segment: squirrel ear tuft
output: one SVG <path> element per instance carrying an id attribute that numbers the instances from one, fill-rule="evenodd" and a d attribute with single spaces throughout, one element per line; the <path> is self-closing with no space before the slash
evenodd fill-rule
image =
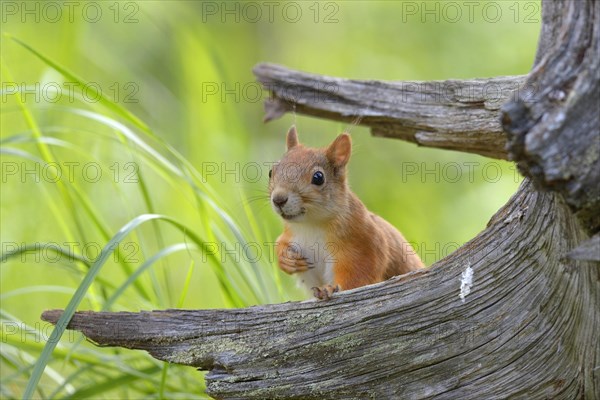
<path id="1" fill-rule="evenodd" d="M 297 133 L 295 125 L 292 125 L 287 134 L 287 149 L 288 151 L 299 144 L 298 136 Z"/>
<path id="2" fill-rule="evenodd" d="M 351 152 L 351 136 L 347 133 L 343 133 L 336 138 L 329 146 L 326 151 L 326 156 L 335 167 L 344 167 L 348 162 L 350 158 Z"/>

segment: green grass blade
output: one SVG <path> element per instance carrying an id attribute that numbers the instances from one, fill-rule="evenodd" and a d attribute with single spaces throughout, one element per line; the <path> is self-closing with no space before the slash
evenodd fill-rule
<path id="1" fill-rule="evenodd" d="M 139 371 L 139 374 L 135 375 L 131 374 L 123 374 L 119 376 L 108 379 L 100 383 L 97 383 L 81 389 L 69 396 L 65 397 L 65 399 L 71 399 L 94 398 L 102 393 L 113 390 L 117 387 L 131 384 L 140 379 L 144 379 L 144 375 L 151 375 L 155 374 L 161 370 L 161 367 L 153 365 Z"/>
<path id="2" fill-rule="evenodd" d="M 52 353 L 58 342 L 65 330 L 77 307 L 83 299 L 87 291 L 109 256 L 123 239 L 134 229 L 145 222 L 150 220 L 164 218 L 159 215 L 141 215 L 128 223 L 112 238 L 102 250 L 99 256 L 88 272 L 56 324 L 39 358 L 36 363 L 22 398 L 27 399 L 32 398 L 38 383 L 50 359 Z"/>
<path id="3" fill-rule="evenodd" d="M 29 51 L 49 66 L 64 76 L 64 77 L 81 85 L 98 97 L 99 103 L 150 135 L 154 136 L 147 125 L 128 110 L 117 103 L 114 102 L 103 93 L 100 91 L 96 90 L 95 85 L 89 85 L 89 83 L 64 67 L 53 61 L 24 42 L 8 33 L 3 34 L 8 37 Z"/>
<path id="4" fill-rule="evenodd" d="M 36 162 L 43 163 L 43 160 L 38 157 L 35 156 L 28 152 L 17 149 L 4 147 L 0 147 L 0 154 L 1 154 L 18 157 L 30 160 Z"/>
<path id="5" fill-rule="evenodd" d="M 122 240 L 132 231 L 140 225 L 148 221 L 157 220 L 163 220 L 177 227 L 189 237 L 199 248 L 203 249 L 204 242 L 185 226 L 174 220 L 168 217 L 154 214 L 145 214 L 137 217 L 128 223 L 105 245 L 100 254 L 89 270 L 62 314 L 57 323 L 44 348 L 40 357 L 36 363 L 25 391 L 24 398 L 31 398 L 43 373 L 45 368 L 49 361 L 53 351 L 65 330 L 77 307 L 83 299 L 87 291 L 110 255 Z M 207 255 L 213 262 L 218 264 L 218 260 L 213 252 L 209 252 Z M 234 301 L 236 296 L 228 290 L 229 286 L 225 285 L 224 289 Z"/>
<path id="6" fill-rule="evenodd" d="M 0 256 L 0 264 L 4 263 L 10 259 L 18 256 L 25 253 L 30 252 L 39 252 L 43 250 L 46 251 L 52 251 L 71 260 L 80 262 L 85 265 L 89 268 L 91 266 L 86 258 L 80 255 L 65 249 L 56 246 L 52 243 L 39 243 L 33 245 L 19 246 L 18 250 L 10 251 Z"/>
<path id="7" fill-rule="evenodd" d="M 49 146 L 45 142 L 38 140 L 43 138 L 42 132 L 33 115 L 25 103 L 20 93 L 17 93 L 17 102 L 22 112 L 23 116 L 32 132 L 35 139 L 37 139 L 36 144 L 44 162 L 47 164 L 55 164 L 56 160 Z M 75 236 L 69 226 L 61 216 L 60 209 L 54 200 L 51 196 L 46 196 L 48 204 L 68 239 L 69 242 L 75 242 Z M 62 180 L 57 180 L 57 188 L 62 197 L 65 208 L 71 210 L 75 210 L 73 200 L 67 186 Z M 76 213 L 73 213 L 73 221 L 79 232 L 79 237 L 83 238 L 85 231 Z M 2 64 L 2 73 L 7 77 L 9 81 L 13 81 L 11 75 L 8 69 Z M 45 185 L 40 186 L 45 189 Z"/>
<path id="8" fill-rule="evenodd" d="M 169 365 L 168 363 L 164 363 L 162 367 L 161 378 L 158 394 L 158 398 L 162 400 L 165 399 L 164 393 L 165 391 L 168 373 Z"/>
<path id="9" fill-rule="evenodd" d="M 174 244 L 163 249 L 146 261 L 133 273 L 128 278 L 111 296 L 104 304 L 103 311 L 108 310 L 114 303 L 135 280 L 144 272 L 157 261 L 169 255 L 178 251 L 189 250 L 189 245 L 184 243 Z M 193 245 L 191 246 L 195 247 L 197 246 Z"/>
<path id="10" fill-rule="evenodd" d="M 190 262 L 190 263 L 182 291 L 182 292 L 179 299 L 177 303 L 177 308 L 181 308 L 182 307 L 188 292 L 192 276 L 194 269 L 195 264 L 193 258 Z"/>
<path id="11" fill-rule="evenodd" d="M 142 168 L 138 168 L 137 173 L 139 188 L 148 213 L 153 214 L 155 213 L 155 209 Z M 165 296 L 162 295 L 161 286 L 153 270 L 151 270 L 151 277 L 156 296 L 163 307 L 165 303 Z M 165 242 L 157 221 L 153 221 L 151 224 L 159 247 L 161 248 L 165 247 Z M 170 299 L 169 288 L 169 275 L 166 270 L 168 268 L 163 268 L 163 277 L 167 291 L 166 299 Z M 132 159 L 135 159 L 135 154 L 131 146 L 131 142 L 125 141 L 131 151 Z M 121 139 L 126 139 L 122 136 L 120 136 Z"/>

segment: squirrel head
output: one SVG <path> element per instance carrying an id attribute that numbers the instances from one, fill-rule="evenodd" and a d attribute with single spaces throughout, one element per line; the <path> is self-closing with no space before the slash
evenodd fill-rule
<path id="1" fill-rule="evenodd" d="M 334 218 L 347 206 L 347 199 L 346 166 L 351 156 L 351 139 L 349 134 L 345 133 L 341 134 L 328 146 L 324 148 L 310 148 L 300 144 L 295 126 L 292 126 L 287 135 L 287 150 L 283 157 L 275 164 L 270 172 L 269 189 L 272 208 L 284 219 L 291 223 L 314 223 L 325 222 Z"/>

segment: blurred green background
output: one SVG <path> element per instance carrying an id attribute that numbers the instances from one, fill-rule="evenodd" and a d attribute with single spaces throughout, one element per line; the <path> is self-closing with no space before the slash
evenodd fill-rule
<path id="1" fill-rule="evenodd" d="M 279 273 L 270 250 L 283 225 L 269 207 L 267 189 L 268 162 L 278 160 L 284 149 L 284 134 L 295 121 L 302 142 L 322 147 L 349 126 L 292 114 L 264 125 L 262 102 L 269 94 L 258 90 L 251 71 L 258 62 L 271 62 L 310 72 L 358 79 L 431 80 L 526 74 L 533 62 L 540 20 L 540 1 L 464 2 L 353 1 L 341 2 L 204 2 L 197 1 L 91 2 L 1 2 L 2 9 L 1 63 L 2 71 L 1 154 L 2 172 L 0 222 L 3 261 L 0 267 L 2 341 L 0 397 L 21 398 L 52 328 L 38 318 L 44 309 L 65 308 L 70 301 L 79 301 L 77 309 L 138 311 L 142 309 L 235 307 L 304 299 L 292 278 Z M 429 266 L 476 235 L 521 181 L 512 164 L 455 152 L 421 148 L 401 141 L 371 137 L 365 127 L 352 127 L 354 150 L 350 165 L 350 185 L 367 206 L 400 229 Z M 28 383 L 35 397 L 120 398 L 204 398 L 202 374 L 190 368 L 167 366 L 140 352 L 94 347 L 76 333 L 66 332 L 49 359 L 39 384 Z M 141 224 L 102 252 L 108 259 L 99 262 L 100 251 L 118 231 L 133 219 Z M 162 219 L 141 223 L 144 214 L 161 214 L 183 225 L 174 225 Z M 82 278 L 98 270 L 88 290 L 83 291 Z"/>

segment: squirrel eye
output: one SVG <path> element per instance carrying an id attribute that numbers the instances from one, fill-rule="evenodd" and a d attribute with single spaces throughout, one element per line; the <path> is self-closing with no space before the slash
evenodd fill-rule
<path id="1" fill-rule="evenodd" d="M 270 169 L 268 175 L 270 179 L 272 176 L 272 169 Z"/>
<path id="2" fill-rule="evenodd" d="M 324 176 L 322 172 L 320 171 L 318 171 L 313 174 L 313 175 L 311 183 L 319 186 L 323 184 L 324 182 Z"/>

